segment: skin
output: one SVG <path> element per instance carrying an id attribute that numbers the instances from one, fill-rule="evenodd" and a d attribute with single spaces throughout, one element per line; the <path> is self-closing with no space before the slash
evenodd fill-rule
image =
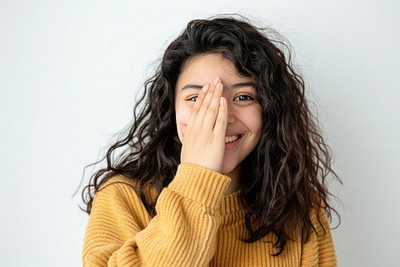
<path id="1" fill-rule="evenodd" d="M 239 75 L 234 65 L 228 60 L 217 54 L 204 54 L 189 60 L 185 65 L 178 79 L 176 87 L 176 98 L 175 105 L 179 139 L 182 143 L 181 162 L 197 164 L 229 176 L 231 180 L 231 184 L 225 193 L 229 194 L 238 190 L 240 182 L 239 177 L 241 163 L 254 149 L 260 140 L 262 123 L 261 118 L 261 107 L 257 100 L 257 94 L 250 78 Z"/>

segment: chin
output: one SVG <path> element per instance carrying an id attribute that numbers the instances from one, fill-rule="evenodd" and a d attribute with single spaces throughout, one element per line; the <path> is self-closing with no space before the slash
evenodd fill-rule
<path id="1" fill-rule="evenodd" d="M 238 174 L 238 172 L 240 169 L 240 164 L 224 164 L 221 170 L 221 173 L 228 176 L 232 177 L 233 174 Z"/>

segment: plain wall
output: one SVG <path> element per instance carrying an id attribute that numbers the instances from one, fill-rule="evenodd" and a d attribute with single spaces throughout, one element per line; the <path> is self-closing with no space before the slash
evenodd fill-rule
<path id="1" fill-rule="evenodd" d="M 49 0 L 25 1 L 0 0 L 0 116 L 1 120 L 0 143 L 0 225 L 0 257 L 2 266 L 80 266 L 83 238 L 88 216 L 79 210 L 80 196 L 71 197 L 81 181 L 84 166 L 97 160 L 113 136 L 129 123 L 136 94 L 143 82 L 151 73 L 166 46 L 184 27 L 189 20 L 221 13 L 242 13 L 262 25 L 275 28 L 291 41 L 295 52 L 295 62 L 305 78 L 311 99 L 316 105 L 326 138 L 334 153 L 334 165 L 345 185 L 332 184 L 341 202 L 336 205 L 342 215 L 342 225 L 333 232 L 340 266 L 400 266 L 400 208 L 400 176 L 398 171 L 400 163 L 399 1 L 312 0 L 230 1 L 62 1 Z"/>

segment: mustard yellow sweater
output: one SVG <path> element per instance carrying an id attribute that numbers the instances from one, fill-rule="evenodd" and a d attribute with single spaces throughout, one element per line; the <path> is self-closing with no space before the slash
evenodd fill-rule
<path id="1" fill-rule="evenodd" d="M 166 266 L 170 267 L 187 266 L 193 267 L 212 266 L 336 266 L 336 258 L 328 221 L 325 215 L 319 218 L 322 222 L 326 231 L 325 234 L 314 213 L 310 214 L 318 235 L 313 231 L 310 240 L 304 244 L 299 241 L 289 241 L 281 255 L 272 256 L 276 251 L 272 245 L 275 238 L 271 233 L 255 243 L 246 243 L 240 240 L 247 235 L 244 223 L 244 212 L 239 204 L 238 193 L 223 196 L 230 181 L 229 177 L 193 164 L 181 164 L 173 181 L 161 192 L 156 206 L 157 214 L 154 218 L 150 217 L 135 190 L 135 182 L 123 177 L 114 177 L 96 194 L 88 224 L 83 249 L 83 266 Z M 300 231 L 295 239 L 300 240 Z"/>

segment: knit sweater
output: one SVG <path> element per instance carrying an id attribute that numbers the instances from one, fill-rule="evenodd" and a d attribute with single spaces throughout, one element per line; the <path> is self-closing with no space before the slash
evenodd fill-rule
<path id="1" fill-rule="evenodd" d="M 156 207 L 157 215 L 151 218 L 137 193 L 137 183 L 121 176 L 117 176 L 108 181 L 95 196 L 86 232 L 83 250 L 83 266 L 166 266 L 170 267 L 185 266 L 195 267 L 208 266 L 337 266 L 334 248 L 327 218 L 323 211 L 318 219 L 322 222 L 322 228 L 314 211 L 309 212 L 316 231 L 312 231 L 309 241 L 301 244 L 301 230 L 293 232 L 293 241 L 288 241 L 284 250 L 279 256 L 272 256 L 278 251 L 273 246 L 276 237 L 272 233 L 253 243 L 242 242 L 247 232 L 244 223 L 244 211 L 239 201 L 239 193 L 223 196 L 230 181 L 229 177 L 194 164 L 181 164 L 178 168 L 176 175 L 168 187 L 163 189 L 157 201 Z"/>

